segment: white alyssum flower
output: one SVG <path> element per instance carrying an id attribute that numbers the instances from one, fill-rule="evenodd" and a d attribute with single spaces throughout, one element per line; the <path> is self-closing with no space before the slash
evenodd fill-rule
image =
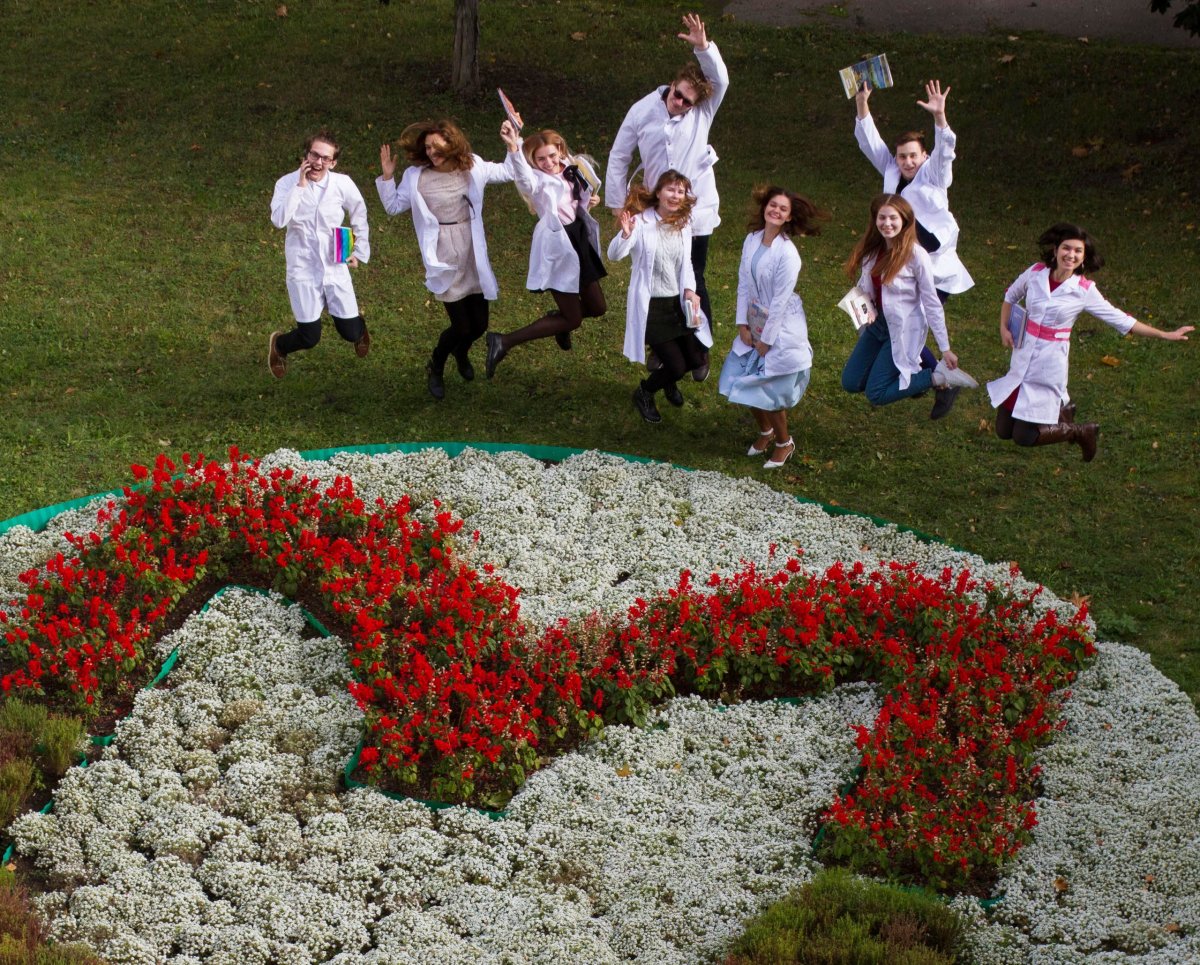
<path id="1" fill-rule="evenodd" d="M 879 703 L 869 687 L 846 687 L 802 705 L 750 704 L 721 711 L 697 699 L 676 700 L 658 711 L 656 729 L 609 728 L 604 738 L 531 777 L 499 823 L 461 807 L 437 813 L 366 790 L 338 793 L 335 778 L 357 739 L 361 719 L 344 689 L 348 676 L 341 641 L 312 637 L 299 611 L 257 594 L 229 592 L 160 645 L 182 652 L 169 689 L 144 692 L 103 760 L 64 779 L 51 815 L 25 815 L 11 829 L 20 846 L 61 889 L 39 899 L 57 938 L 88 941 L 112 962 L 447 962 L 698 962 L 717 959 L 744 919 L 810 877 L 816 819 L 856 760 L 849 724 L 871 722 Z M 597 610 L 612 614 L 675 583 L 681 568 L 728 575 L 748 561 L 771 568 L 797 547 L 807 568 L 818 572 L 837 561 L 911 560 L 925 574 L 968 567 L 976 577 L 1026 590 L 1031 585 L 1002 565 L 858 517 L 835 516 L 752 482 L 586 453 L 551 467 L 520 454 L 467 451 L 453 460 L 440 450 L 372 457 L 347 453 L 319 463 L 282 449 L 263 461 L 330 481 L 348 473 L 365 499 L 411 497 L 418 516 L 429 520 L 439 506 L 465 518 L 462 552 L 521 588 L 522 616 L 529 626 Z M 978 962 L 1186 962 L 1200 959 L 1200 820 L 1194 790 L 1200 783 L 1200 727 L 1190 703 L 1135 650 L 1107 643 L 1067 704 L 1068 728 L 1042 755 L 1044 793 L 1034 845 L 1022 852 L 1000 885 L 1006 900 L 986 916 L 973 901 L 956 903 L 973 921 L 967 955 Z M 0 537 L 0 591 L 18 586 L 15 575 L 65 549 L 64 531 L 88 529 L 86 512 L 37 535 L 17 528 Z M 1035 613 L 1074 608 L 1043 592 Z"/>

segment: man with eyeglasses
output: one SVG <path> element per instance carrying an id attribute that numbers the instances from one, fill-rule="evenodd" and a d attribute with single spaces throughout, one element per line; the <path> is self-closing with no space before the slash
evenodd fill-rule
<path id="1" fill-rule="evenodd" d="M 314 348 L 321 338 L 321 314 L 327 309 L 341 338 L 353 344 L 357 357 L 367 356 L 371 339 L 358 306 L 349 270 L 369 260 L 370 253 L 366 202 L 351 177 L 334 172 L 341 150 L 334 136 L 324 130 L 306 140 L 299 169 L 278 179 L 271 203 L 271 221 L 278 228 L 286 228 L 285 251 L 287 287 L 296 326 L 290 333 L 273 332 L 269 338 L 268 369 L 276 379 L 285 377 L 288 354 Z M 349 253 L 339 249 L 337 232 L 348 214 L 354 241 Z"/>
<path id="2" fill-rule="evenodd" d="M 691 215 L 693 269 L 703 312 L 711 322 L 712 314 L 704 276 L 710 236 L 719 223 L 719 200 L 712 168 L 718 157 L 708 142 L 710 127 L 729 86 L 729 74 L 715 43 L 708 41 L 705 26 L 698 13 L 683 16 L 684 31 L 676 36 L 692 45 L 697 62 L 682 67 L 670 84 L 664 85 L 637 101 L 629 110 L 619 130 L 608 158 L 606 204 L 610 209 L 620 209 L 625 202 L 631 177 L 630 168 L 635 150 L 640 156 L 643 182 L 652 186 L 666 170 L 677 170 L 691 181 L 697 201 Z M 697 382 L 707 377 L 709 368 L 707 360 L 692 373 Z"/>

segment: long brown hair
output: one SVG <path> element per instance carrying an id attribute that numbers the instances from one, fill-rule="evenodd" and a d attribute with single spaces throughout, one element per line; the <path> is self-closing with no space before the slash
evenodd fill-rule
<path id="1" fill-rule="evenodd" d="M 856 245 L 845 265 L 846 273 L 852 277 L 860 273 L 864 262 L 873 259 L 875 273 L 880 276 L 881 284 L 889 284 L 910 261 L 916 242 L 916 229 L 915 216 L 911 205 L 898 195 L 884 193 L 877 196 L 871 202 L 869 223 L 865 232 Z M 876 224 L 878 213 L 884 205 L 896 209 L 902 219 L 902 230 L 889 247 Z"/>
<path id="2" fill-rule="evenodd" d="M 785 237 L 818 235 L 821 229 L 817 222 L 830 219 L 829 213 L 818 208 L 810 199 L 775 185 L 760 185 L 752 192 L 753 210 L 747 225 L 748 230 L 752 232 L 765 229 L 765 208 L 772 199 L 779 196 L 786 196 L 791 208 L 790 216 L 781 229 Z"/>
<path id="3" fill-rule="evenodd" d="M 452 170 L 470 170 L 473 165 L 473 155 L 470 144 L 462 130 L 452 121 L 443 118 L 442 120 L 417 122 L 405 128 L 399 139 L 399 148 L 405 155 L 410 165 L 421 166 L 430 166 L 425 143 L 428 136 L 435 133 L 440 135 L 447 143 L 446 157 L 450 161 Z"/>
<path id="4" fill-rule="evenodd" d="M 684 186 L 686 193 L 684 202 L 676 212 L 669 214 L 659 213 L 663 223 L 677 229 L 681 228 L 689 219 L 696 200 L 690 179 L 674 169 L 670 169 L 663 173 L 655 184 L 653 191 L 649 190 L 641 183 L 636 184 L 631 188 L 623 209 L 636 216 L 649 208 L 659 209 L 659 192 L 670 183 L 680 183 Z"/>

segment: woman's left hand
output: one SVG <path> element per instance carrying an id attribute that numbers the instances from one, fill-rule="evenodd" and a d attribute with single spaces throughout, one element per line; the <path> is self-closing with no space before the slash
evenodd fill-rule
<path id="1" fill-rule="evenodd" d="M 941 354 L 941 359 L 949 369 L 956 369 L 958 366 L 958 359 L 956 354 L 952 351 L 948 349 Z"/>
<path id="2" fill-rule="evenodd" d="M 684 293 L 684 297 L 691 307 L 694 318 L 699 319 L 701 312 L 701 303 L 698 295 L 694 290 L 687 289 Z"/>
<path id="3" fill-rule="evenodd" d="M 601 201 L 601 197 L 597 194 L 593 194 L 588 198 L 587 206 L 589 210 L 593 208 L 598 205 Z"/>
<path id="4" fill-rule="evenodd" d="M 756 343 L 754 347 L 760 357 L 764 357 L 771 350 L 771 345 L 765 343 L 760 340 Z"/>

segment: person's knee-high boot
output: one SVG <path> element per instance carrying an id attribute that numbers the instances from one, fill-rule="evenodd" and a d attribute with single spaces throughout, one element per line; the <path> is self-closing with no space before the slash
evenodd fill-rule
<path id="1" fill-rule="evenodd" d="M 1056 425 L 1041 425 L 1035 445 L 1041 446 L 1062 443 L 1076 444 L 1081 447 L 1083 462 L 1090 462 L 1095 457 L 1098 444 L 1099 425 L 1095 423 L 1076 424 L 1076 423 L 1061 422 Z"/>

